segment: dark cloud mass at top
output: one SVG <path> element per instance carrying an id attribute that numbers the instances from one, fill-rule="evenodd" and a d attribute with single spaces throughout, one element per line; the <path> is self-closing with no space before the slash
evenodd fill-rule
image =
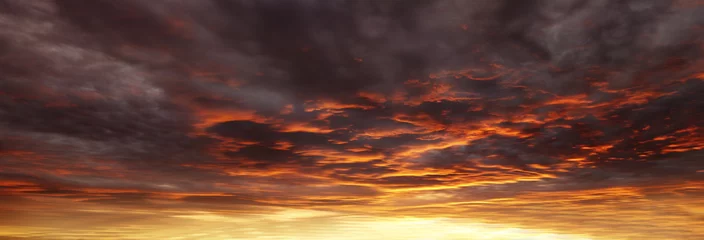
<path id="1" fill-rule="evenodd" d="M 355 206 L 377 215 L 415 215 L 434 214 L 473 218 L 562 231 L 634 239 L 703 239 L 701 197 L 704 172 L 704 57 L 704 4 L 700 1 L 572 1 L 475 1 L 453 0 L 425 1 L 373 1 L 303 0 L 263 1 L 0 0 L 0 198 L 17 217 L 23 215 L 22 205 L 45 198 L 68 199 L 78 202 L 160 209 L 239 210 L 267 206 L 353 211 Z M 535 222 L 549 212 L 551 219 Z"/>

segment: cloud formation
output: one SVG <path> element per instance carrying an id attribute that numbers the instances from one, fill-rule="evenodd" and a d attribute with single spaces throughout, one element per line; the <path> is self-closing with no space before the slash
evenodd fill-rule
<path id="1" fill-rule="evenodd" d="M 265 214 L 282 207 L 382 216 L 455 217 L 613 239 L 694 239 L 703 237 L 701 200 L 703 175 L 704 77 L 704 5 L 699 1 L 301 1 L 203 1 L 1 0 L 0 11 L 0 202 L 12 217 L 34 219 L 23 223 L 0 223 L 9 226 L 39 222 L 36 207 L 70 199 L 77 206 L 99 206 L 110 209 L 255 212 Z"/>

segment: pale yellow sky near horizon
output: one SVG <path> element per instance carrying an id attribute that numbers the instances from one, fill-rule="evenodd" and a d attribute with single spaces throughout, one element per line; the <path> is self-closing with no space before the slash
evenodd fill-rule
<path id="1" fill-rule="evenodd" d="M 506 225 L 475 222 L 466 219 L 399 217 L 379 217 L 300 209 L 283 209 L 277 212 L 268 214 L 249 214 L 231 215 L 200 211 L 173 212 L 167 213 L 143 212 L 128 212 L 97 210 L 80 210 L 65 219 L 54 219 L 50 221 L 33 219 L 27 226 L 0 226 L 0 237 L 14 237 L 30 239 L 200 239 L 225 240 L 266 239 L 295 240 L 316 239 L 361 240 L 386 239 L 395 240 L 458 240 L 462 239 L 511 240 L 604 240 L 586 235 L 555 233 L 549 230 L 529 229 Z"/>

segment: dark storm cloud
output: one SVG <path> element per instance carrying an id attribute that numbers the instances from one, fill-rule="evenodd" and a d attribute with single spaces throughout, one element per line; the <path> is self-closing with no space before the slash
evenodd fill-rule
<path id="1" fill-rule="evenodd" d="M 308 162 L 314 162 L 315 158 L 309 157 L 302 157 L 289 150 L 284 150 L 274 149 L 263 146 L 247 146 L 236 151 L 223 153 L 226 156 L 243 162 L 254 161 L 256 166 L 266 167 L 272 164 L 281 163 L 292 163 L 305 164 Z"/>
<path id="2" fill-rule="evenodd" d="M 392 116 L 392 112 L 387 109 L 379 109 L 381 110 L 373 109 L 368 110 L 358 109 L 346 109 L 343 114 L 339 114 L 328 117 L 324 119 L 328 126 L 333 129 L 341 129 L 339 128 L 348 129 L 355 131 L 364 132 L 365 130 L 376 129 L 384 129 L 411 128 L 414 126 L 407 123 L 401 123 L 390 119 Z"/>
<path id="3" fill-rule="evenodd" d="M 248 141 L 254 141 L 266 145 L 271 145 L 278 141 L 286 141 L 303 145 L 320 145 L 328 143 L 328 138 L 326 135 L 306 132 L 281 132 L 274 127 L 266 124 L 262 124 L 249 121 L 233 121 L 229 122 L 220 123 L 207 129 L 207 131 L 223 136 Z"/>
<path id="4" fill-rule="evenodd" d="M 394 170 L 387 166 L 382 166 L 386 163 L 381 160 L 372 160 L 374 161 L 362 162 L 351 163 L 347 163 L 327 164 L 320 167 L 323 169 L 328 170 L 332 170 L 335 172 L 334 175 L 345 176 L 352 176 L 352 177 L 360 175 L 362 176 L 369 175 L 374 175 L 376 176 L 381 174 L 394 172 Z"/>
<path id="5" fill-rule="evenodd" d="M 480 107 L 476 102 L 466 102 L 444 101 L 437 101 L 433 102 L 424 102 L 418 106 L 408 107 L 406 109 L 398 111 L 411 116 L 418 115 L 425 115 L 429 116 L 431 120 L 440 124 L 449 126 L 454 123 L 479 122 L 491 117 L 490 113 L 485 110 L 475 110 L 475 108 Z"/>
<path id="6" fill-rule="evenodd" d="M 563 160 L 556 153 L 543 153 L 529 146 L 528 140 L 494 135 L 478 140 L 474 141 L 465 146 L 452 147 L 438 150 L 428 151 L 414 159 L 408 159 L 420 168 L 424 167 L 454 169 L 464 172 L 480 172 L 484 171 L 491 172 L 493 167 L 507 167 L 535 171 L 532 165 L 537 164 L 547 166 L 558 163 Z M 522 174 L 514 172 L 506 172 L 507 175 Z"/>
<path id="7" fill-rule="evenodd" d="M 424 77 L 435 70 L 459 67 L 460 63 L 475 57 L 461 52 L 470 52 L 471 39 L 487 40 L 483 33 L 465 33 L 457 26 L 472 20 L 472 14 L 486 9 L 497 12 L 500 19 L 486 23 L 478 22 L 471 27 L 500 29 L 517 21 L 510 16 L 513 10 L 523 14 L 526 7 L 508 3 L 498 7 L 488 2 L 480 2 L 470 7 L 478 9 L 465 13 L 453 12 L 454 18 L 443 23 L 430 17 L 420 20 L 415 15 L 428 15 L 437 10 L 447 10 L 461 3 L 415 1 L 401 5 L 395 2 L 381 3 L 368 1 L 352 2 L 306 2 L 288 1 L 276 3 L 266 2 L 218 1 L 195 8 L 186 14 L 182 13 L 189 3 L 178 3 L 170 7 L 157 6 L 130 1 L 120 4 L 104 1 L 77 1 L 58 5 L 60 16 L 109 47 L 124 43 L 151 50 L 156 49 L 176 58 L 198 58 L 209 62 L 221 60 L 217 64 L 229 64 L 254 86 L 264 86 L 278 90 L 290 91 L 303 98 L 319 95 L 343 99 L 349 97 L 342 93 L 354 94 L 358 90 L 379 88 L 387 92 L 398 83 L 410 78 Z M 188 52 L 182 49 L 197 49 L 199 44 L 208 44 L 199 36 L 180 36 L 180 30 L 195 35 L 200 29 L 217 43 L 242 59 L 220 59 L 209 49 L 202 54 Z M 537 45 L 521 33 L 508 32 L 491 35 L 491 42 L 514 43 L 539 52 Z M 261 73 L 266 77 L 256 77 L 255 69 L 241 67 L 247 59 L 264 59 L 260 70 L 273 69 Z M 200 15 L 203 8 L 217 13 L 211 17 Z M 377 19 L 383 24 L 369 24 L 370 19 Z M 462 36 L 470 41 L 449 41 Z M 430 37 L 439 35 L 447 38 Z M 363 59 L 359 63 L 355 58 Z"/>
<path id="8" fill-rule="evenodd" d="M 382 150 L 391 151 L 398 150 L 399 147 L 404 148 L 422 147 L 423 145 L 430 144 L 440 142 L 440 140 L 436 140 L 430 139 L 431 140 L 421 139 L 424 134 L 401 134 L 393 136 L 385 137 L 378 139 L 361 139 L 354 142 L 369 145 Z"/>

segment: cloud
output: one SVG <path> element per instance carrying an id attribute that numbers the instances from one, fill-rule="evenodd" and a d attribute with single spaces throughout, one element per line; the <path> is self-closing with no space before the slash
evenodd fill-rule
<path id="1" fill-rule="evenodd" d="M 702 175 L 703 127 L 702 38 L 703 8 L 692 1 L 465 1 L 445 0 L 429 2 L 375 1 L 168 1 L 163 4 L 144 1 L 34 1 L 0 0 L 0 177 L 0 202 L 50 205 L 48 201 L 75 201 L 74 205 L 154 209 L 259 211 L 263 214 L 275 207 L 290 206 L 371 214 L 446 215 L 472 213 L 472 217 L 569 232 L 576 231 L 609 237 L 684 239 L 701 235 L 701 230 L 690 226 L 702 215 L 695 207 Z M 622 229 L 603 228 L 602 219 L 614 219 Z M 671 224 L 652 226 L 671 215 L 676 219 Z"/>

